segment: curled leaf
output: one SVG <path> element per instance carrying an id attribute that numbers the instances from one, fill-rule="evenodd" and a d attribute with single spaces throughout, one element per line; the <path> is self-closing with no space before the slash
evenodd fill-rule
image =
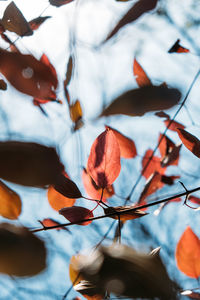
<path id="1" fill-rule="evenodd" d="M 89 220 L 84 222 L 79 222 L 85 219 L 88 219 L 94 217 L 92 211 L 86 208 L 78 206 L 72 206 L 74 207 L 70 207 L 62 208 L 63 209 L 59 210 L 59 214 L 63 215 L 64 217 L 72 223 L 76 223 L 78 225 L 89 225 L 92 221 L 93 220 Z"/>

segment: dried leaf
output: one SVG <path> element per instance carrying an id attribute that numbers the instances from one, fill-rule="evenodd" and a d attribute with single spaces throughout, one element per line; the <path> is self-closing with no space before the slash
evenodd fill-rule
<path id="1" fill-rule="evenodd" d="M 0 21 L 0 22 L 6 30 L 13 32 L 14 32 L 20 36 L 29 36 L 33 34 L 33 33 L 28 23 L 21 12 L 18 8 L 13 1 L 6 7 L 3 17 Z"/>
<path id="2" fill-rule="evenodd" d="M 85 219 L 93 218 L 93 212 L 90 210 L 86 208 L 78 206 L 72 206 L 74 207 L 70 207 L 62 208 L 63 209 L 59 210 L 59 214 L 63 215 L 66 219 L 73 223 L 77 223 L 75 224 L 80 225 L 86 226 L 84 225 L 88 225 L 93 221 L 89 221 L 78 223 L 81 221 Z"/>
<path id="3" fill-rule="evenodd" d="M 142 160 L 142 172 L 143 176 L 147 179 L 153 174 L 157 171 L 157 172 L 161 174 L 165 174 L 166 170 L 166 168 L 162 168 L 161 165 L 161 159 L 159 157 L 155 156 L 151 157 L 153 153 L 153 150 L 149 149 L 145 152 L 145 154 Z M 145 170 L 146 171 L 143 171 L 147 163 L 148 163 L 148 165 Z M 150 159 L 150 163 L 149 161 Z"/>
<path id="4" fill-rule="evenodd" d="M 60 161 L 56 151 L 54 147 L 49 147 L 35 143 L 28 142 L 10 141 L 6 141 L 4 142 L 0 142 L 0 178 L 19 184 L 27 186 L 39 187 L 43 187 L 47 185 L 52 184 L 56 182 L 58 177 L 62 172 L 64 168 Z"/>
<path id="5" fill-rule="evenodd" d="M 44 99 L 48 99 L 52 97 L 52 93 L 56 88 L 58 83 L 57 78 L 53 72 L 51 67 L 40 61 L 39 61 L 30 55 L 26 55 L 19 53 L 12 53 L 2 49 L 0 49 L 0 71 L 6 78 L 15 88 L 23 93 L 30 95 L 36 98 Z"/>
<path id="6" fill-rule="evenodd" d="M 40 16 L 36 18 L 35 18 L 30 21 L 29 20 L 29 25 L 32 30 L 34 31 L 38 29 L 47 19 L 52 18 L 49 16 L 43 16 L 45 17 Z"/>
<path id="7" fill-rule="evenodd" d="M 97 200 L 100 200 L 102 193 L 102 188 L 98 187 L 94 181 L 89 174 L 88 174 L 86 169 L 84 167 L 82 174 L 82 179 L 85 190 L 90 197 Z M 112 185 L 110 186 L 108 186 L 104 189 L 103 194 L 102 201 L 105 202 L 106 202 L 106 199 L 112 197 L 114 194 L 114 189 Z"/>
<path id="8" fill-rule="evenodd" d="M 180 123 L 175 121 L 171 121 L 170 118 L 166 120 L 165 119 L 164 123 L 167 128 L 172 131 L 175 131 L 176 133 L 177 129 L 178 128 L 183 129 L 186 127 Z"/>
<path id="9" fill-rule="evenodd" d="M 141 116 L 148 112 L 157 110 L 168 109 L 177 104 L 180 100 L 181 96 L 180 92 L 176 89 L 170 88 L 172 89 L 162 86 L 145 86 L 138 89 L 130 90 L 126 92 L 118 97 L 101 113 L 100 117 L 105 116 L 120 114 L 131 116 Z"/>
<path id="10" fill-rule="evenodd" d="M 135 208 L 135 204 L 132 205 L 124 206 L 111 207 L 105 208 L 104 207 L 104 211 L 105 215 L 112 213 L 119 213 L 120 219 L 120 221 L 124 221 L 122 222 L 129 220 L 133 220 L 144 216 L 148 214 L 143 211 L 138 209 L 139 210 L 131 211 L 126 211 L 133 208 Z M 108 217 L 110 217 L 118 220 L 118 214 Z"/>
<path id="11" fill-rule="evenodd" d="M 64 175 L 60 175 L 57 179 L 57 181 L 55 185 L 54 184 L 54 189 L 58 192 L 62 194 L 64 196 L 68 198 L 81 198 L 82 196 L 82 195 L 76 184 L 71 180 L 65 176 Z"/>
<path id="12" fill-rule="evenodd" d="M 135 57 L 133 67 L 133 73 L 135 77 L 137 83 L 139 87 L 147 86 L 152 85 L 152 84 L 146 73 L 136 59 Z"/>
<path id="13" fill-rule="evenodd" d="M 41 221 L 40 222 L 45 228 L 48 227 L 60 225 L 61 223 L 58 222 L 51 218 L 48 218 L 44 219 Z M 68 228 L 66 228 L 62 226 L 61 227 L 57 227 L 56 229 L 57 231 L 62 230 L 69 231 L 67 232 L 71 233 Z"/>
<path id="14" fill-rule="evenodd" d="M 180 39 L 177 39 L 177 40 L 173 45 L 168 51 L 168 53 L 186 53 L 190 52 L 190 50 L 180 45 Z"/>
<path id="15" fill-rule="evenodd" d="M 90 154 L 88 159 L 87 168 L 88 172 L 95 182 L 98 187 L 104 188 L 113 183 L 118 176 L 120 172 L 121 168 L 120 161 L 120 150 L 119 145 L 115 136 L 112 130 L 106 130 L 96 138 L 91 148 Z"/>
<path id="16" fill-rule="evenodd" d="M 107 37 L 105 41 L 109 40 L 112 37 L 124 26 L 135 21 L 136 20 L 145 13 L 155 8 L 157 3 L 157 0 L 140 0 L 133 4 L 133 5 L 117 24 Z"/>
<path id="17" fill-rule="evenodd" d="M 13 220 L 18 219 L 18 218 L 21 213 L 21 207 L 22 205 L 21 200 L 18 194 L 6 185 L 0 180 L 0 215 L 6 218 Z"/>
<path id="18" fill-rule="evenodd" d="M 178 135 L 182 142 L 188 150 L 190 150 L 193 154 L 199 158 L 200 158 L 200 140 L 193 135 L 186 131 L 186 130 L 178 128 L 177 131 Z"/>
<path id="19" fill-rule="evenodd" d="M 67 4 L 73 1 L 74 0 L 49 0 L 50 4 L 54 6 L 59 7 L 63 5 Z"/>
<path id="20" fill-rule="evenodd" d="M 0 79 L 0 90 L 5 90 L 3 91 L 7 90 L 7 84 L 4 80 Z"/>
<path id="21" fill-rule="evenodd" d="M 43 270 L 46 266 L 46 250 L 44 244 L 44 242 L 30 232 L 26 228 L 22 227 L 17 227 L 11 224 L 4 223 L 0 225 L 0 238 L 1 242 L 0 255 L 0 272 L 6 274 L 13 276 L 32 276 L 37 274 Z"/>
<path id="22" fill-rule="evenodd" d="M 200 241 L 199 239 L 189 226 L 188 226 L 182 235 L 177 245 L 176 249 L 176 253 L 175 255 L 178 268 L 181 271 L 188 276 L 192 278 L 196 278 L 197 279 L 200 275 L 200 259 L 199 261 L 200 253 Z"/>
<path id="23" fill-rule="evenodd" d="M 105 128 L 113 131 L 118 142 L 120 150 L 120 156 L 124 158 L 134 158 L 137 154 L 136 146 L 135 145 L 134 141 L 124 135 L 118 131 L 108 126 L 104 126 L 107 127 Z"/>

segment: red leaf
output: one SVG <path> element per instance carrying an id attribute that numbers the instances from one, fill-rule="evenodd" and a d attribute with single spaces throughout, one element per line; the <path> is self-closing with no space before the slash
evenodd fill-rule
<path id="1" fill-rule="evenodd" d="M 189 196 L 188 199 L 190 201 L 193 203 L 200 205 L 200 198 L 193 196 Z"/>
<path id="2" fill-rule="evenodd" d="M 51 98 L 53 89 L 56 89 L 58 83 L 57 78 L 53 72 L 51 67 L 36 59 L 30 55 L 26 55 L 19 53 L 12 53 L 2 49 L 0 49 L 0 71 L 15 88 L 23 93 L 30 95 L 37 98 L 43 99 L 47 99 Z"/>
<path id="3" fill-rule="evenodd" d="M 118 176 L 120 172 L 121 167 L 120 162 L 120 150 L 119 145 L 115 136 L 112 130 L 106 130 L 96 138 L 91 148 L 90 154 L 88 159 L 87 168 L 88 172 L 95 182 L 99 187 L 104 188 L 113 183 Z"/>
<path id="4" fill-rule="evenodd" d="M 136 20 L 142 15 L 147 12 L 154 9 L 156 7 L 157 1 L 158 0 L 139 0 L 139 1 L 133 4 L 133 5 L 124 16 L 118 23 L 110 33 L 106 39 L 106 41 L 110 39 L 113 36 L 124 26 Z"/>
<path id="5" fill-rule="evenodd" d="M 100 200 L 102 192 L 102 188 L 98 187 L 93 180 L 89 174 L 87 173 L 86 169 L 83 169 L 82 175 L 82 179 L 84 187 L 87 193 L 91 198 L 95 199 Z M 108 186 L 104 189 L 102 201 L 105 202 L 106 202 L 106 199 L 112 197 L 114 194 L 114 190 L 113 186 Z"/>
<path id="6" fill-rule="evenodd" d="M 176 255 L 175 253 L 178 269 L 188 276 L 192 278 L 198 278 L 200 275 L 200 241 L 199 239 L 189 226 L 188 226 L 181 237 L 177 245 L 176 250 Z"/>
<path id="7" fill-rule="evenodd" d="M 40 26 L 41 25 L 48 19 L 52 17 L 48 16 L 43 16 L 45 17 L 40 16 L 36 18 L 30 21 L 29 20 L 29 24 L 30 28 L 34 31 L 37 30 Z"/>
<path id="8" fill-rule="evenodd" d="M 159 157 L 155 156 L 153 156 L 148 165 L 148 166 L 143 173 L 143 176 L 147 179 L 156 171 L 160 173 L 161 174 L 165 174 L 166 168 L 167 167 L 163 168 L 161 166 L 161 159 Z M 150 150 L 147 150 L 144 157 L 143 156 L 142 164 L 142 168 L 144 169 L 149 160 L 150 157 L 152 156 L 153 150 L 149 149 Z"/>
<path id="9" fill-rule="evenodd" d="M 77 223 L 77 225 L 88 225 L 93 221 L 89 221 L 78 223 L 82 220 L 94 217 L 93 214 L 93 212 L 86 208 L 77 206 L 72 206 L 74 207 L 61 208 L 63 209 L 59 210 L 59 214 L 63 215 L 66 219 L 70 221 L 70 222 Z"/>
<path id="10" fill-rule="evenodd" d="M 185 126 L 178 122 L 174 121 L 173 120 L 169 127 L 168 126 L 171 121 L 172 120 L 168 119 L 164 121 L 165 125 L 169 130 L 174 131 L 176 132 L 177 130 L 177 128 L 184 129 L 185 127 Z"/>
<path id="11" fill-rule="evenodd" d="M 168 53 L 186 53 L 190 52 L 190 50 L 184 47 L 179 44 L 180 40 L 181 39 L 177 39 L 177 40 L 173 45 L 168 51 Z"/>
<path id="12" fill-rule="evenodd" d="M 50 4 L 54 6 L 59 7 L 63 5 L 67 4 L 73 1 L 74 0 L 49 0 Z"/>
<path id="13" fill-rule="evenodd" d="M 136 59 L 135 57 L 133 67 L 133 72 L 137 83 L 139 87 L 148 86 L 148 85 L 152 85 L 152 84 L 146 73 Z"/>
<path id="14" fill-rule="evenodd" d="M 179 159 L 179 154 L 181 146 L 182 145 L 175 145 L 167 136 L 160 134 L 159 138 L 159 142 L 161 140 L 160 144 L 159 145 L 159 149 L 161 156 L 161 165 L 162 167 L 166 167 L 170 165 L 178 165 Z M 161 139 L 162 137 L 162 141 Z"/>
<path id="15" fill-rule="evenodd" d="M 196 156 L 199 158 L 200 158 L 200 140 L 193 135 L 188 132 L 184 130 L 179 128 L 178 130 L 177 128 L 177 132 L 182 142 L 185 146 L 189 150 Z"/>
<path id="16" fill-rule="evenodd" d="M 60 225 L 60 223 L 50 218 L 45 218 L 47 219 L 42 219 L 44 220 L 39 222 L 45 227 L 48 227 Z M 70 232 L 69 229 L 66 228 L 61 226 L 62 227 L 57 227 L 56 230 L 58 230 L 58 231 L 62 229 L 67 231 Z"/>
<path id="17" fill-rule="evenodd" d="M 118 131 L 109 126 L 105 126 L 107 130 L 108 129 L 109 129 L 113 131 L 118 142 L 120 150 L 120 156 L 124 158 L 134 158 L 137 154 L 136 146 L 135 145 L 134 141 L 124 135 Z"/>

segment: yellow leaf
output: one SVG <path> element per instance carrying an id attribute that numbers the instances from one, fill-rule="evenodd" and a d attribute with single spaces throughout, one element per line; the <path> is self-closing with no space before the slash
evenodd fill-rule
<path id="1" fill-rule="evenodd" d="M 11 219 L 13 220 L 18 218 L 21 212 L 21 207 L 22 205 L 21 200 L 18 194 L 11 189 L 1 181 L 0 182 L 0 215 L 6 218 Z"/>
<path id="2" fill-rule="evenodd" d="M 72 105 L 70 107 L 70 114 L 71 120 L 75 123 L 76 123 L 82 118 L 83 112 L 82 114 L 82 109 L 80 103 L 79 99 L 78 101 L 77 99 L 76 102 Z"/>

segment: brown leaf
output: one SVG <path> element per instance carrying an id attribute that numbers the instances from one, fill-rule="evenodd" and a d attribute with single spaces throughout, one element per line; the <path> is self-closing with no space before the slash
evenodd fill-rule
<path id="1" fill-rule="evenodd" d="M 58 82 L 57 78 L 53 72 L 51 67 L 40 61 L 39 61 L 30 55 L 26 55 L 19 53 L 12 53 L 2 49 L 0 49 L 0 71 L 13 86 L 18 90 L 23 93 L 27 94 L 36 98 L 44 99 L 48 99 L 52 97 L 52 93 L 57 87 Z"/>
<path id="2" fill-rule="evenodd" d="M 87 168 L 88 172 L 95 182 L 98 187 L 104 188 L 113 183 L 118 176 L 120 172 L 121 168 L 120 159 L 120 150 L 119 145 L 115 136 L 112 130 L 106 130 L 96 138 L 91 148 L 90 154 L 88 159 Z"/>
<path id="3" fill-rule="evenodd" d="M 197 279 L 200 275 L 200 259 L 199 261 L 200 253 L 200 241 L 199 239 L 189 226 L 188 226 L 182 235 L 177 245 L 176 249 L 176 253 L 175 255 L 178 268 L 181 271 L 188 276 L 192 278 L 196 278 Z"/>
<path id="4" fill-rule="evenodd" d="M 93 212 L 90 210 L 86 208 L 78 206 L 72 206 L 74 207 L 70 207 L 62 208 L 63 209 L 59 210 L 59 214 L 63 215 L 66 219 L 73 223 L 75 223 L 78 225 L 84 225 L 82 226 L 88 225 L 93 221 L 87 221 L 79 223 L 81 221 L 85 219 L 93 218 Z"/>
<path id="5" fill-rule="evenodd" d="M 162 111 L 158 111 L 160 112 L 156 112 L 155 115 L 161 118 L 166 118 L 168 120 L 169 119 L 169 115 Z"/>
<path id="6" fill-rule="evenodd" d="M 63 5 L 67 4 L 73 1 L 74 0 L 49 0 L 50 4 L 54 6 L 59 7 Z"/>
<path id="7" fill-rule="evenodd" d="M 133 5 L 117 24 L 107 37 L 105 41 L 109 40 L 112 37 L 124 26 L 135 21 L 136 20 L 145 13 L 155 8 L 157 3 L 157 0 L 140 0 L 133 4 Z"/>
<path id="8" fill-rule="evenodd" d="M 108 216 L 110 217 L 118 220 L 118 214 L 120 217 L 120 221 L 122 221 L 133 220 L 144 216 L 148 214 L 143 211 L 138 209 L 139 210 L 131 211 L 126 211 L 133 208 L 135 208 L 135 204 L 131 205 L 125 206 L 123 206 L 112 207 L 104 208 L 104 211 L 105 215 L 112 213 L 120 213 L 112 216 Z"/>
<path id="9" fill-rule="evenodd" d="M 63 170 L 63 166 L 60 161 L 56 151 L 54 147 L 49 147 L 35 143 L 28 142 L 10 141 L 0 142 L 0 178 L 19 184 L 27 186 L 43 187 L 47 185 L 55 183 L 58 177 Z"/>
<path id="10" fill-rule="evenodd" d="M 46 250 L 44 244 L 44 242 L 30 232 L 24 227 L 17 227 L 14 225 L 6 223 L 2 223 L 0 226 L 0 238 L 1 242 L 0 255 L 0 272 L 6 274 L 13 276 L 32 276 L 37 274 L 43 270 L 46 266 Z"/>
<path id="11" fill-rule="evenodd" d="M 199 158 L 200 158 L 200 140 L 193 135 L 186 131 L 186 130 L 178 128 L 177 131 L 178 135 L 185 147 L 189 150 L 196 156 Z"/>
<path id="12" fill-rule="evenodd" d="M 57 179 L 57 181 L 55 185 L 54 184 L 54 189 L 58 192 L 62 194 L 64 196 L 68 198 L 81 198 L 82 196 L 82 195 L 76 184 L 71 180 L 65 176 L 64 175 L 60 175 Z"/>
<path id="13" fill-rule="evenodd" d="M 4 12 L 3 18 L 0 21 L 0 22 L 6 30 L 13 32 L 14 32 L 20 36 L 29 36 L 33 34 L 33 33 L 28 23 L 21 12 L 18 8 L 13 1 L 6 7 L 6 9 Z"/>
<path id="14" fill-rule="evenodd" d="M 128 91 L 118 97 L 101 113 L 100 117 L 105 116 L 120 114 L 131 116 L 141 116 L 148 112 L 157 110 L 168 109 L 177 104 L 181 98 L 181 94 L 177 89 L 169 88 L 162 86 L 144 86 L 144 87 Z"/>
<path id="15" fill-rule="evenodd" d="M 181 147 L 181 145 L 175 145 L 167 136 L 160 134 L 158 142 L 159 142 L 159 149 L 161 156 L 161 165 L 162 167 L 166 167 L 170 165 L 178 165 L 179 161 L 179 155 Z M 162 138 L 162 140 L 160 139 Z M 161 140 L 161 143 L 160 141 Z"/>
<path id="16" fill-rule="evenodd" d="M 134 141 L 124 135 L 115 129 L 106 125 L 106 129 L 112 130 L 114 132 L 115 136 L 117 139 L 119 145 L 120 151 L 120 156 L 124 158 L 134 158 L 137 154 L 136 146 L 135 145 Z"/>
<path id="17" fill-rule="evenodd" d="M 7 90 L 7 83 L 2 79 L 0 79 L 0 90 L 5 90 L 3 91 Z"/>
<path id="18" fill-rule="evenodd" d="M 177 40 L 173 45 L 168 51 L 168 53 L 186 53 L 190 52 L 190 50 L 180 45 L 180 39 L 177 39 Z"/>
<path id="19" fill-rule="evenodd" d="M 71 56 L 70 55 L 69 60 L 67 66 L 66 79 L 65 77 L 64 84 L 64 89 L 66 89 L 71 80 L 73 71 L 73 57 Z"/>
<path id="20" fill-rule="evenodd" d="M 152 84 L 146 73 L 136 59 L 135 57 L 133 65 L 133 73 L 135 77 L 137 83 L 139 87 L 147 86 L 152 85 Z"/>
<path id="21" fill-rule="evenodd" d="M 45 17 L 40 16 L 36 18 L 35 18 L 30 21 L 29 20 L 29 25 L 32 30 L 34 31 L 38 29 L 47 19 L 52 18 L 49 16 L 43 16 Z"/>

